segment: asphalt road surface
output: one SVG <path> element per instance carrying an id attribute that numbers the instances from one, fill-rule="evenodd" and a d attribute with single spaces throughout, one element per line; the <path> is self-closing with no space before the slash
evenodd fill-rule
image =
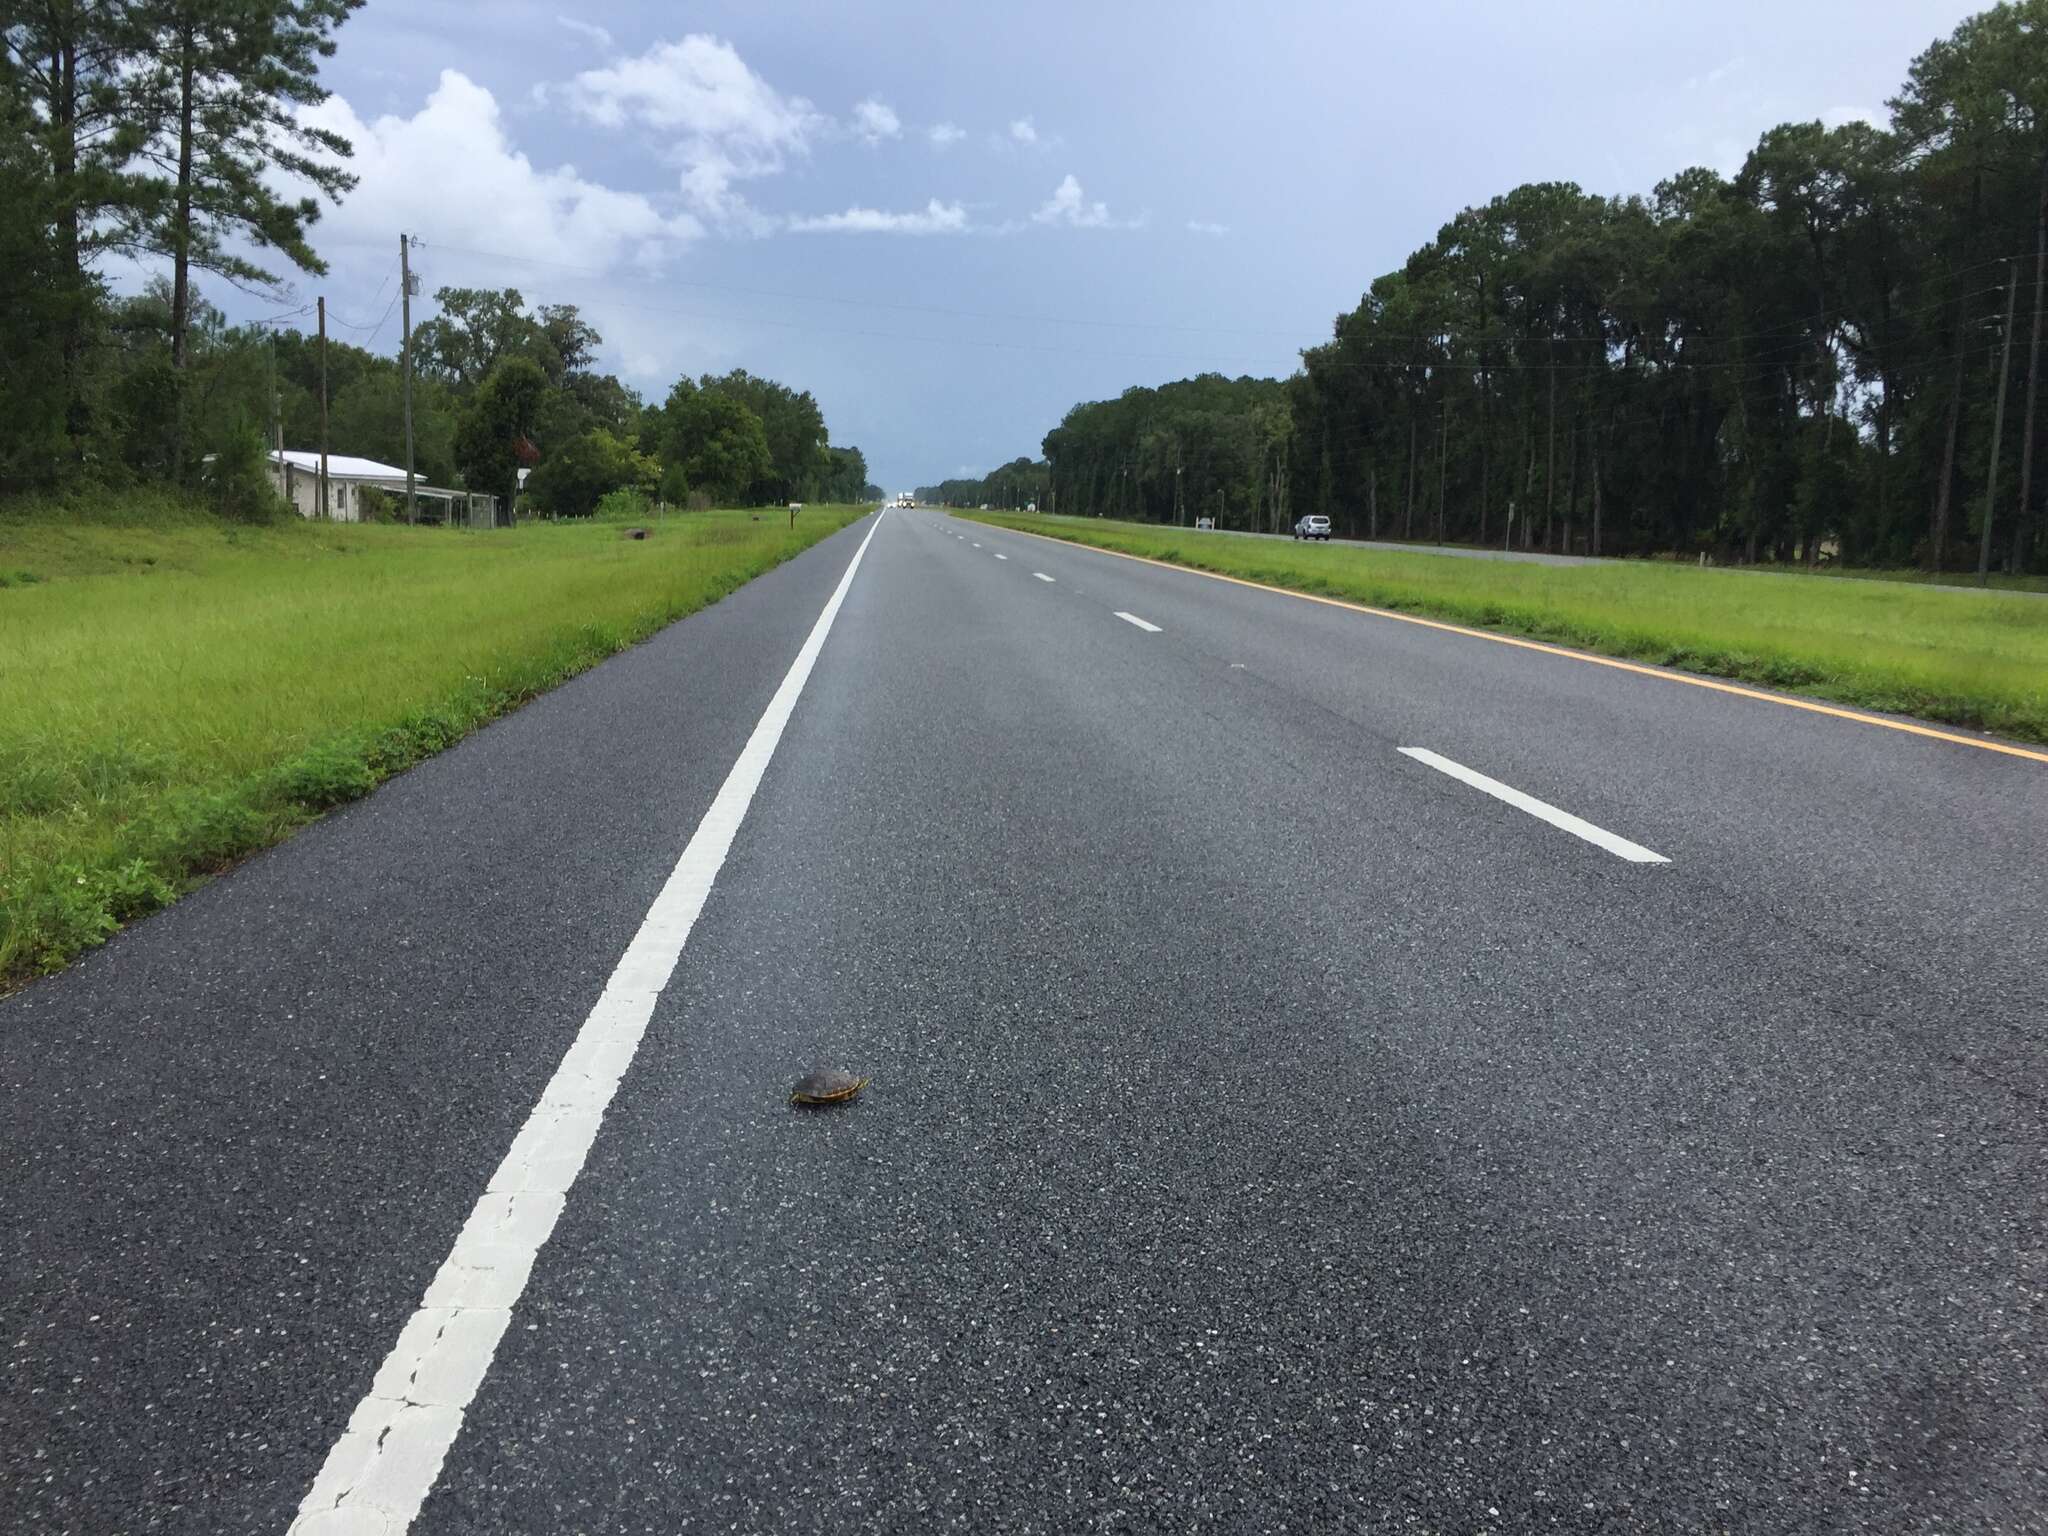
<path id="1" fill-rule="evenodd" d="M 2048 762 L 1271 593 L 920 512 L 867 519 L 0 1004 L 0 1530 L 31 1532 L 1521 1532 L 2037 1532 L 2048 1522 L 2048 1167 Z M 820 1062 L 873 1075 L 850 1107 L 794 1111 L 788 1086 Z"/>

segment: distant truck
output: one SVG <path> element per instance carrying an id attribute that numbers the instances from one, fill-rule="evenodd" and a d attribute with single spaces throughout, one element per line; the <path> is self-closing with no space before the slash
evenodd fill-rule
<path id="1" fill-rule="evenodd" d="M 914 496 L 910 493 L 899 493 L 893 504 L 896 508 L 913 508 L 916 504 Z"/>

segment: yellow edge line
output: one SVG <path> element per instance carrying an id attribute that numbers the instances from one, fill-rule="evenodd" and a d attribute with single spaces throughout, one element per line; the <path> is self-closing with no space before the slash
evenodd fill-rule
<path id="1" fill-rule="evenodd" d="M 1020 535 L 1262 591 L 1522 649 L 1899 732 L 2048 764 L 2048 753 L 1812 701 L 1789 697 L 1719 680 L 1585 652 L 1279 586 L 1000 524 L 988 524 Z"/>

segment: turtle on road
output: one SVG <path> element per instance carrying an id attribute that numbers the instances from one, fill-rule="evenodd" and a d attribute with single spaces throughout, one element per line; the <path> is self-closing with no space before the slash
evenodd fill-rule
<path id="1" fill-rule="evenodd" d="M 849 1102 L 871 1081 L 867 1076 L 856 1077 L 844 1071 L 832 1069 L 819 1069 L 808 1074 L 797 1082 L 790 1095 L 791 1105 L 824 1106 Z"/>

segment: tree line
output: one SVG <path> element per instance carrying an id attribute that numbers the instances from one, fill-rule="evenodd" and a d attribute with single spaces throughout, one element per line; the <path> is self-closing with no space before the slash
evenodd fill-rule
<path id="1" fill-rule="evenodd" d="M 1688 168 L 1643 195 L 1600 197 L 1569 183 L 1527 184 L 1458 214 L 1396 271 L 1380 276 L 1286 381 L 1202 377 L 1075 407 L 1043 441 L 1044 508 L 1168 521 L 1219 512 L 1226 526 L 1279 529 L 1312 510 L 1359 536 L 1468 541 L 1594 554 L 1705 553 L 1724 559 L 2040 570 L 2042 320 L 2048 289 L 2048 0 L 2015 0 L 1972 17 L 1913 61 L 1884 125 L 1795 123 L 1769 129 L 1733 176 Z"/>
<path id="2" fill-rule="evenodd" d="M 1035 505 L 1043 509 L 1050 492 L 1050 478 L 1047 466 L 1043 462 L 1021 457 L 983 476 L 947 479 L 935 485 L 919 487 L 915 493 L 918 502 L 958 506 L 977 506 L 985 504 L 995 508 L 1018 510 Z"/>
<path id="3" fill-rule="evenodd" d="M 262 459 L 271 437 L 301 449 L 320 445 L 324 354 L 306 327 L 311 304 L 259 324 L 234 326 L 200 294 L 200 274 L 245 290 L 276 291 L 284 268 L 318 276 L 328 269 L 311 242 L 321 206 L 350 192 L 349 143 L 299 120 L 297 109 L 326 99 L 317 72 L 359 0 L 42 0 L 0 8 L 0 494 L 154 482 L 203 487 L 226 509 L 260 513 L 274 504 Z M 510 497 L 523 468 L 531 505 L 559 515 L 584 515 L 620 489 L 688 504 L 879 499 L 858 448 L 832 446 L 814 397 L 741 370 L 678 382 L 658 406 L 595 364 L 602 339 L 573 304 L 530 305 L 518 290 L 445 287 L 413 338 L 413 456 L 422 481 Z M 404 375 L 399 357 L 376 351 L 399 302 L 395 273 L 372 302 L 390 301 L 380 320 L 338 317 L 324 349 L 325 438 L 333 451 L 404 464 Z M 101 271 L 112 257 L 140 258 L 158 270 L 141 293 L 117 293 Z"/>

